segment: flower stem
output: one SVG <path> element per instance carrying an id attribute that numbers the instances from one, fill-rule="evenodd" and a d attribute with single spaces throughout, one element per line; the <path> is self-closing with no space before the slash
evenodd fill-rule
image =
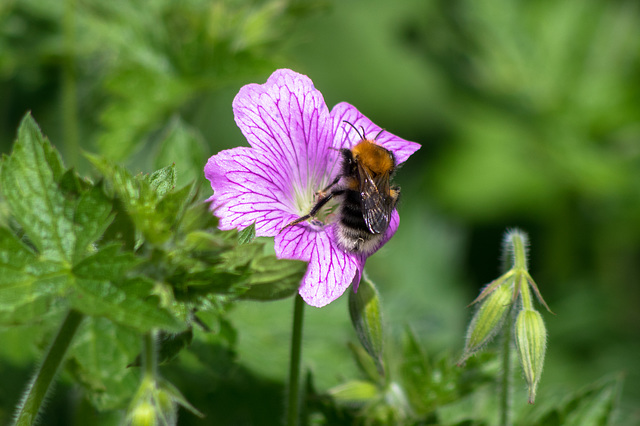
<path id="1" fill-rule="evenodd" d="M 512 305 L 509 309 L 503 330 L 502 365 L 502 374 L 499 392 L 500 402 L 499 400 L 500 420 L 499 424 L 502 426 L 507 426 L 511 424 L 510 414 L 511 384 L 511 339 L 514 310 Z"/>
<path id="2" fill-rule="evenodd" d="M 289 380 L 288 393 L 287 418 L 286 426 L 296 426 L 299 422 L 299 411 L 300 407 L 299 392 L 300 363 L 301 357 L 303 318 L 304 306 L 304 302 L 300 295 L 296 295 L 294 304 L 294 308 L 291 343 Z"/>
<path id="3" fill-rule="evenodd" d="M 150 377 L 155 378 L 156 374 L 157 363 L 157 359 L 156 342 L 154 332 L 148 332 L 143 337 L 142 361 L 144 374 L 145 377 Z"/>
<path id="4" fill-rule="evenodd" d="M 29 386 L 27 391 L 20 403 L 14 424 L 16 426 L 25 426 L 34 424 L 36 420 L 38 412 L 54 378 L 63 360 L 67 350 L 84 316 L 84 315 L 74 310 L 70 310 L 65 318 L 36 375 Z"/>
<path id="5" fill-rule="evenodd" d="M 527 239 L 526 234 L 519 230 L 515 230 L 510 232 L 509 236 L 512 247 L 513 253 L 514 258 L 513 259 L 514 263 L 513 268 L 517 270 L 521 270 L 526 271 L 528 267 L 527 262 L 527 255 L 526 251 Z"/>

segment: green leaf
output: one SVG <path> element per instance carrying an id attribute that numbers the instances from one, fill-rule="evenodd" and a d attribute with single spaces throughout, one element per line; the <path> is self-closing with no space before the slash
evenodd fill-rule
<path id="1" fill-rule="evenodd" d="M 175 167 L 170 166 L 155 172 L 151 176 L 139 175 L 134 177 L 124 168 L 98 156 L 86 155 L 92 163 L 105 177 L 115 195 L 139 232 L 143 235 L 145 240 L 155 244 L 162 244 L 174 234 L 173 227 L 182 216 L 191 197 L 193 186 L 188 186 L 177 191 L 173 190 L 176 182 Z"/>
<path id="2" fill-rule="evenodd" d="M 480 424 L 493 425 L 498 424 L 498 407 L 495 389 L 495 384 L 491 383 L 479 387 L 469 394 L 459 398 L 448 404 L 441 404 L 436 410 L 438 420 L 437 424 L 448 425 L 471 424 Z"/>
<path id="3" fill-rule="evenodd" d="M 157 209 L 163 220 L 169 224 L 172 228 L 181 221 L 190 202 L 193 198 L 193 191 L 194 185 L 190 184 L 184 187 L 166 194 L 158 204 Z"/>
<path id="4" fill-rule="evenodd" d="M 238 244 L 241 245 L 247 244 L 253 242 L 256 236 L 255 226 L 255 222 L 249 226 L 238 232 Z"/>
<path id="5" fill-rule="evenodd" d="M 26 323 L 38 318 L 48 312 L 56 297 L 61 295 L 69 281 L 68 269 L 60 263 L 38 259 L 35 253 L 22 243 L 8 230 L 0 227 L 0 324 L 17 324 Z"/>
<path id="6" fill-rule="evenodd" d="M 175 164 L 170 165 L 155 171 L 145 179 L 149 184 L 151 188 L 156 192 L 159 197 L 161 197 L 173 190 L 177 183 L 177 177 Z"/>
<path id="7" fill-rule="evenodd" d="M 5 157 L 0 177 L 2 191 L 15 219 L 19 223 L 35 246 L 43 255 L 51 259 L 71 261 L 74 252 L 75 242 L 72 219 L 73 207 L 56 185 L 57 179 L 61 178 L 64 169 L 59 156 L 43 135 L 31 115 L 27 114 L 21 122 L 11 156 Z"/>
<path id="8" fill-rule="evenodd" d="M 373 284 L 364 276 L 359 285 L 357 292 L 349 291 L 349 309 L 351 320 L 359 340 L 365 349 L 374 360 L 381 375 L 384 375 L 383 354 L 383 337 L 380 300 L 378 291 Z"/>
<path id="9" fill-rule="evenodd" d="M 297 293 L 302 279 L 306 271 L 307 267 L 306 262 L 296 260 L 282 259 L 277 259 L 274 255 L 266 254 L 257 257 L 252 260 L 250 264 L 250 275 L 247 281 L 249 288 L 246 292 L 241 295 L 241 298 L 255 300 L 276 300 L 289 297 Z"/>
<path id="10" fill-rule="evenodd" d="M 70 352 L 69 369 L 76 379 L 84 388 L 85 394 L 94 406 L 100 410 L 120 409 L 126 406 L 137 388 L 139 381 L 139 370 L 126 367 L 140 351 L 140 339 L 138 334 L 128 328 L 116 324 L 104 318 L 86 318 L 78 331 Z"/>
<path id="11" fill-rule="evenodd" d="M 165 310 L 159 307 L 156 298 L 143 298 L 124 287 L 118 286 L 108 281 L 102 281 L 98 279 L 84 279 L 78 278 L 76 282 L 75 291 L 69 296 L 72 306 L 79 311 L 92 316 L 103 316 L 115 322 L 140 332 L 147 332 L 155 328 L 173 332 L 178 332 L 184 329 L 185 325 Z"/>
<path id="12" fill-rule="evenodd" d="M 98 240 L 104 233 L 113 220 L 112 207 L 112 202 L 108 198 L 100 186 L 95 186 L 82 194 L 76 205 L 74 217 L 74 232 L 76 236 L 76 241 L 73 259 L 74 263 L 83 258 L 87 250 L 88 246 Z"/>
<path id="13" fill-rule="evenodd" d="M 534 424 L 538 425 L 587 426 L 592 426 L 614 424 L 615 413 L 621 392 L 623 380 L 621 376 L 615 376 L 603 378 L 592 384 L 569 395 L 561 401 L 559 405 L 554 407 L 530 420 Z"/>
<path id="14" fill-rule="evenodd" d="M 73 267 L 72 271 L 76 277 L 84 279 L 97 279 L 115 282 L 119 281 L 127 270 L 134 266 L 138 261 L 131 252 L 121 252 L 118 244 L 111 244 L 102 248 Z"/>
<path id="15" fill-rule="evenodd" d="M 406 331 L 403 335 L 402 348 L 402 362 L 400 366 L 400 373 L 407 395 L 413 406 L 423 412 L 428 412 L 430 409 L 430 402 L 426 396 L 433 395 L 432 370 L 428 359 L 416 337 L 412 330 L 407 327 Z"/>

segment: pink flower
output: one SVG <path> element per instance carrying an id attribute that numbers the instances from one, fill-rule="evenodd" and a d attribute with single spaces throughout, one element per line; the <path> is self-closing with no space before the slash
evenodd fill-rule
<path id="1" fill-rule="evenodd" d="M 335 216 L 330 214 L 323 218 L 324 222 L 313 220 L 284 228 L 287 224 L 309 212 L 314 204 L 315 193 L 330 184 L 341 170 L 340 148 L 350 148 L 361 140 L 354 130 L 343 122 L 346 120 L 370 138 L 382 130 L 350 104 L 340 103 L 329 111 L 320 92 L 316 90 L 308 77 L 283 68 L 274 72 L 264 85 L 250 84 L 243 87 L 234 99 L 233 108 L 236 122 L 251 146 L 225 150 L 210 158 L 205 168 L 205 176 L 210 180 L 214 195 L 208 200 L 222 230 L 243 229 L 255 222 L 257 236 L 275 237 L 275 251 L 279 258 L 297 259 L 309 262 L 307 271 L 300 286 L 300 295 L 309 305 L 321 307 L 338 298 L 351 283 L 357 289 L 368 253 L 364 254 L 345 251 L 339 247 L 334 236 Z M 402 163 L 421 146 L 405 140 L 384 131 L 375 142 L 393 153 L 397 164 Z M 389 226 L 380 243 L 380 247 L 397 231 L 399 216 L 394 208 Z"/>

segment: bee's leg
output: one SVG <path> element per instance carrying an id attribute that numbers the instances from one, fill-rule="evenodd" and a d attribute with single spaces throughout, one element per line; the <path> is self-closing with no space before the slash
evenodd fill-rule
<path id="1" fill-rule="evenodd" d="M 330 200 L 335 196 L 341 195 L 346 191 L 341 190 L 339 191 L 335 191 L 331 192 L 327 195 L 319 200 L 313 207 L 309 213 L 291 222 L 282 228 L 280 232 L 286 228 L 295 225 L 315 216 L 316 213 Z M 333 183 L 328 187 L 333 186 L 337 181 Z"/>
<path id="2" fill-rule="evenodd" d="M 390 195 L 392 199 L 392 207 L 393 209 L 396 205 L 399 199 L 400 195 L 400 187 L 398 186 L 394 186 L 390 188 Z"/>
<path id="3" fill-rule="evenodd" d="M 321 200 L 325 197 L 325 195 L 329 189 L 330 189 L 339 182 L 342 177 L 342 175 L 340 174 L 334 179 L 335 180 L 328 185 L 328 186 L 321 190 L 315 193 L 320 196 Z"/>

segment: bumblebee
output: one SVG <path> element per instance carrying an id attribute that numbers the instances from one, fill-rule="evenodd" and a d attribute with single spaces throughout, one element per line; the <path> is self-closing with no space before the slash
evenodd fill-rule
<path id="1" fill-rule="evenodd" d="M 285 228 L 315 217 L 322 207 L 334 198 L 342 197 L 339 205 L 336 232 L 337 242 L 343 250 L 356 253 L 368 254 L 374 252 L 389 225 L 391 214 L 397 203 L 401 188 L 389 185 L 396 168 L 396 159 L 392 152 L 377 144 L 376 140 L 384 130 L 380 131 L 373 140 L 367 139 L 363 127 L 361 132 L 352 124 L 346 121 L 358 134 L 360 141 L 350 149 L 339 149 L 342 156 L 341 172 L 329 185 L 318 193 L 319 198 L 309 213 L 289 223 Z"/>

